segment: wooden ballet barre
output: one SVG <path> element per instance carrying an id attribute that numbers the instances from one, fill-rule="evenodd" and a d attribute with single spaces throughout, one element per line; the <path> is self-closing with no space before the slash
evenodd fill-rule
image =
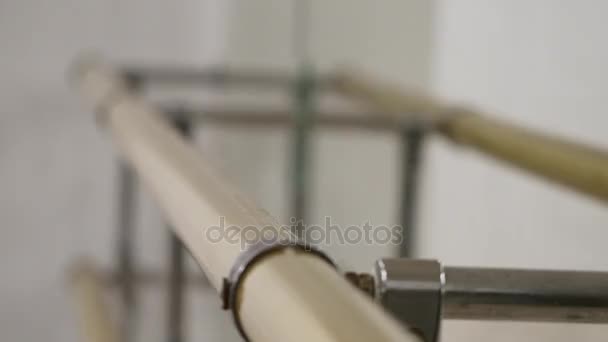
<path id="1" fill-rule="evenodd" d="M 351 71 L 342 71 L 337 73 L 335 80 L 335 86 L 338 91 L 348 96 L 362 100 L 382 110 L 384 115 L 395 122 L 412 121 L 439 133 L 456 143 L 474 148 L 494 157 L 585 194 L 590 195 L 604 202 L 608 201 L 608 152 L 541 134 L 519 127 L 505 123 L 471 109 L 453 107 L 446 105 L 431 97 L 421 94 L 403 92 L 397 88 L 371 80 L 362 74 Z"/>
<path id="2" fill-rule="evenodd" d="M 112 322 L 103 298 L 104 283 L 103 277 L 91 263 L 81 261 L 71 269 L 71 285 L 77 306 L 83 333 L 87 342 L 119 342 L 115 324 Z"/>
<path id="3" fill-rule="evenodd" d="M 160 106 L 162 112 L 172 115 L 181 115 L 195 121 L 200 120 L 207 124 L 212 124 L 224 126 L 241 126 L 250 127 L 254 126 L 267 127 L 283 127 L 295 124 L 294 117 L 291 111 L 287 110 L 267 109 L 234 109 L 216 106 L 207 108 L 206 107 L 196 108 L 185 106 Z M 316 127 L 323 128 L 374 131 L 388 131 L 401 132 L 406 124 L 399 126 L 395 125 L 392 120 L 363 113 L 319 113 L 314 116 L 313 123 Z"/>
<path id="4" fill-rule="evenodd" d="M 250 259 L 259 243 L 241 248 L 246 238 L 243 227 L 253 226 L 258 235 L 262 229 L 278 237 L 291 239 L 290 230 L 281 226 L 269 215 L 244 197 L 201 157 L 199 152 L 181 137 L 162 114 L 131 93 L 120 73 L 101 63 L 81 60 L 74 68 L 74 78 L 84 97 L 98 112 L 99 120 L 112 136 L 123 156 L 150 191 L 172 227 L 200 266 L 211 283 L 231 309 L 240 332 L 253 341 L 420 341 L 418 335 L 407 330 L 340 275 L 331 264 L 319 254 L 292 245 L 275 249 L 254 259 Z M 212 240 L 209 234 L 212 227 L 219 224 L 222 217 L 225 227 L 236 226 L 236 243 L 224 239 Z"/>

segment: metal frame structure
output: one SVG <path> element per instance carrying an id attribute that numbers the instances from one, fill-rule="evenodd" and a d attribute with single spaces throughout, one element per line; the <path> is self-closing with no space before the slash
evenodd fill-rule
<path id="1" fill-rule="evenodd" d="M 438 338 L 440 318 L 531 320 L 600 323 L 608 323 L 608 273 L 564 271 L 540 271 L 443 268 L 435 261 L 392 259 L 379 261 L 374 275 L 347 275 L 348 280 L 369 294 L 411 330 L 405 330 L 335 272 L 331 262 L 324 254 L 299 242 L 289 231 L 285 231 L 270 217 L 260 211 L 228 184 L 185 143 L 198 110 L 169 109 L 170 117 L 163 115 L 135 94 L 150 79 L 178 82 L 181 74 L 187 82 L 202 80 L 224 84 L 232 80 L 275 87 L 292 86 L 298 98 L 296 112 L 313 112 L 310 96 L 313 78 L 298 80 L 281 74 L 212 72 L 208 74 L 130 71 L 122 74 L 100 63 L 80 63 L 77 79 L 83 93 L 100 114 L 100 120 L 112 134 L 125 159 L 154 194 L 175 233 L 169 239 L 171 247 L 169 285 L 169 341 L 182 341 L 183 286 L 188 278 L 184 273 L 182 241 L 202 268 L 211 284 L 220 294 L 224 307 L 232 311 L 236 326 L 244 338 L 254 340 L 393 340 L 434 342 Z M 387 115 L 364 119 L 317 113 L 315 120 L 289 117 L 287 113 L 268 111 L 256 118 L 239 111 L 220 109 L 203 112 L 204 119 L 230 125 L 238 124 L 291 125 L 295 131 L 295 164 L 302 168 L 306 163 L 306 132 L 315 124 L 386 130 L 400 134 L 403 142 L 402 223 L 409 228 L 413 224 L 418 166 L 425 133 L 436 131 L 457 142 L 471 146 L 577 190 L 603 200 L 608 199 L 608 159 L 603 152 L 550 138 L 497 122 L 470 110 L 454 109 L 428 97 L 404 94 L 384 85 L 378 85 L 353 72 L 319 80 L 322 86 L 371 103 Z M 120 336 L 125 341 L 132 337 L 135 297 L 133 291 L 134 281 L 140 277 L 133 265 L 133 175 L 125 165 L 120 167 L 119 274 L 125 316 Z M 213 224 L 218 215 L 238 226 L 270 227 L 280 239 L 242 249 L 222 242 L 215 244 L 201 237 L 199 229 Z M 90 307 L 99 304 L 97 282 L 90 269 L 77 277 L 86 319 L 93 341 L 113 341 L 118 338 L 111 332 L 105 335 L 96 331 L 107 325 L 102 314 L 88 314 Z M 294 213 L 299 219 L 305 216 L 305 183 L 297 172 L 294 181 Z M 401 255 L 411 253 L 411 246 L 402 246 Z"/>

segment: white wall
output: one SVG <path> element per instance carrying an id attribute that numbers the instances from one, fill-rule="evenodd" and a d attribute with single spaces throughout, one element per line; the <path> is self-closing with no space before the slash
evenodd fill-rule
<path id="1" fill-rule="evenodd" d="M 96 128 L 91 112 L 80 103 L 78 95 L 67 87 L 66 76 L 67 65 L 83 50 L 94 49 L 117 61 L 180 63 L 199 65 L 217 61 L 223 54 L 223 1 L 185 1 L 135 0 L 123 1 L 71 0 L 49 1 L 7 0 L 0 3 L 0 267 L 0 336 L 5 341 L 81 341 L 77 329 L 76 312 L 67 287 L 67 268 L 77 255 L 87 255 L 106 266 L 111 266 L 115 216 L 115 193 L 113 153 L 109 140 Z M 147 214 L 140 230 L 138 253 L 148 265 L 163 267 L 166 241 L 164 231 L 147 203 Z M 198 313 L 194 337 L 218 340 L 226 330 L 234 337 L 233 329 L 217 329 L 225 322 L 215 314 L 203 315 L 205 310 L 218 312 L 219 300 L 214 305 L 204 305 L 200 298 L 194 298 L 191 309 Z M 147 339 L 160 339 L 164 331 L 162 316 L 164 293 L 157 292 L 148 296 L 145 305 L 146 325 L 141 330 Z"/>
<path id="2" fill-rule="evenodd" d="M 608 75 L 608 43 L 604 37 L 608 26 L 603 15 L 608 9 L 608 3 L 600 1 L 501 1 L 468 0 L 464 1 L 438 1 L 436 6 L 433 64 L 433 89 L 446 98 L 473 104 L 510 121 L 569 138 L 607 148 L 608 106 L 605 100 L 605 81 Z M 605 206 L 496 162 L 476 153 L 451 146 L 437 138 L 433 143 L 426 166 L 421 234 L 418 244 L 421 255 L 439 258 L 446 264 L 539 268 L 608 270 L 608 261 L 605 243 L 608 238 L 608 212 Z M 589 325 L 460 324 L 447 324 L 444 332 L 445 340 L 540 341 L 603 341 L 608 331 L 606 327 Z"/>

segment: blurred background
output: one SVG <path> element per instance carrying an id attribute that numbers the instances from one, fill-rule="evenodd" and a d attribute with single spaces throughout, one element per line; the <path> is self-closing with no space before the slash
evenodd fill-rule
<path id="1" fill-rule="evenodd" d="M 109 139 L 98 129 L 92 114 L 66 82 L 66 67 L 83 51 L 97 50 L 114 63 L 138 65 L 261 67 L 295 72 L 299 58 L 294 21 L 296 1 L 176 0 L 59 0 L 55 1 L 7 0 L 0 1 L 0 218 L 0 336 L 6 341 L 81 341 L 66 274 L 69 264 L 77 257 L 85 254 L 107 269 L 114 265 L 117 183 L 116 156 Z M 607 1 L 413 0 L 377 1 L 311 0 L 306 50 L 318 73 L 329 72 L 339 65 L 359 67 L 375 76 L 474 106 L 522 125 L 608 149 L 606 84 L 608 78 Z M 416 234 L 413 238 L 416 256 L 436 258 L 449 265 L 596 270 L 608 271 L 608 212 L 604 205 L 432 136 L 426 145 L 422 168 Z M 326 215 L 342 226 L 370 221 L 377 225 L 399 223 L 400 144 L 397 136 L 369 132 L 320 130 L 313 132 L 309 221 L 322 223 Z M 196 138 L 202 153 L 257 202 L 284 223 L 290 215 L 288 181 L 290 154 L 289 132 L 283 129 L 201 127 Z M 596 325 L 455 322 L 444 322 L 443 341 L 605 341 L 608 327 Z M 211 289 L 201 288 L 188 293 L 187 337 L 193 341 L 239 341 L 231 322 Z M 167 234 L 163 222 L 145 190 L 138 197 L 136 257 L 138 265 L 154 269 L 167 268 Z M 165 291 L 147 287 L 142 294 L 137 340 L 150 341 L 164 339 Z M 367 272 L 378 257 L 396 255 L 394 248 L 383 246 L 334 246 L 328 251 L 343 267 Z M 219 95 L 208 90 L 195 94 L 179 94 L 189 101 L 214 101 Z M 289 97 L 270 100 L 288 103 Z"/>

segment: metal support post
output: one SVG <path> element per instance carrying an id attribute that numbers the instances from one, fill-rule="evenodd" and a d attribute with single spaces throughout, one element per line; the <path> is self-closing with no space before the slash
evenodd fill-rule
<path id="1" fill-rule="evenodd" d="M 170 253 L 169 258 L 170 267 L 169 271 L 168 298 L 168 342 L 180 342 L 184 341 L 184 327 L 185 277 L 185 250 L 182 243 L 172 229 L 168 229 Z M 175 127 L 186 140 L 192 138 L 192 125 L 190 120 L 187 116 L 176 113 L 172 119 Z"/>
<path id="2" fill-rule="evenodd" d="M 399 257 L 412 257 L 415 252 L 414 240 L 416 232 L 416 212 L 418 187 L 419 183 L 420 164 L 423 151 L 424 129 L 420 127 L 415 126 L 413 127 L 406 127 L 401 134 L 401 161 L 402 161 L 400 173 L 401 180 L 400 217 L 400 223 L 403 235 L 403 240 L 399 252 Z"/>

